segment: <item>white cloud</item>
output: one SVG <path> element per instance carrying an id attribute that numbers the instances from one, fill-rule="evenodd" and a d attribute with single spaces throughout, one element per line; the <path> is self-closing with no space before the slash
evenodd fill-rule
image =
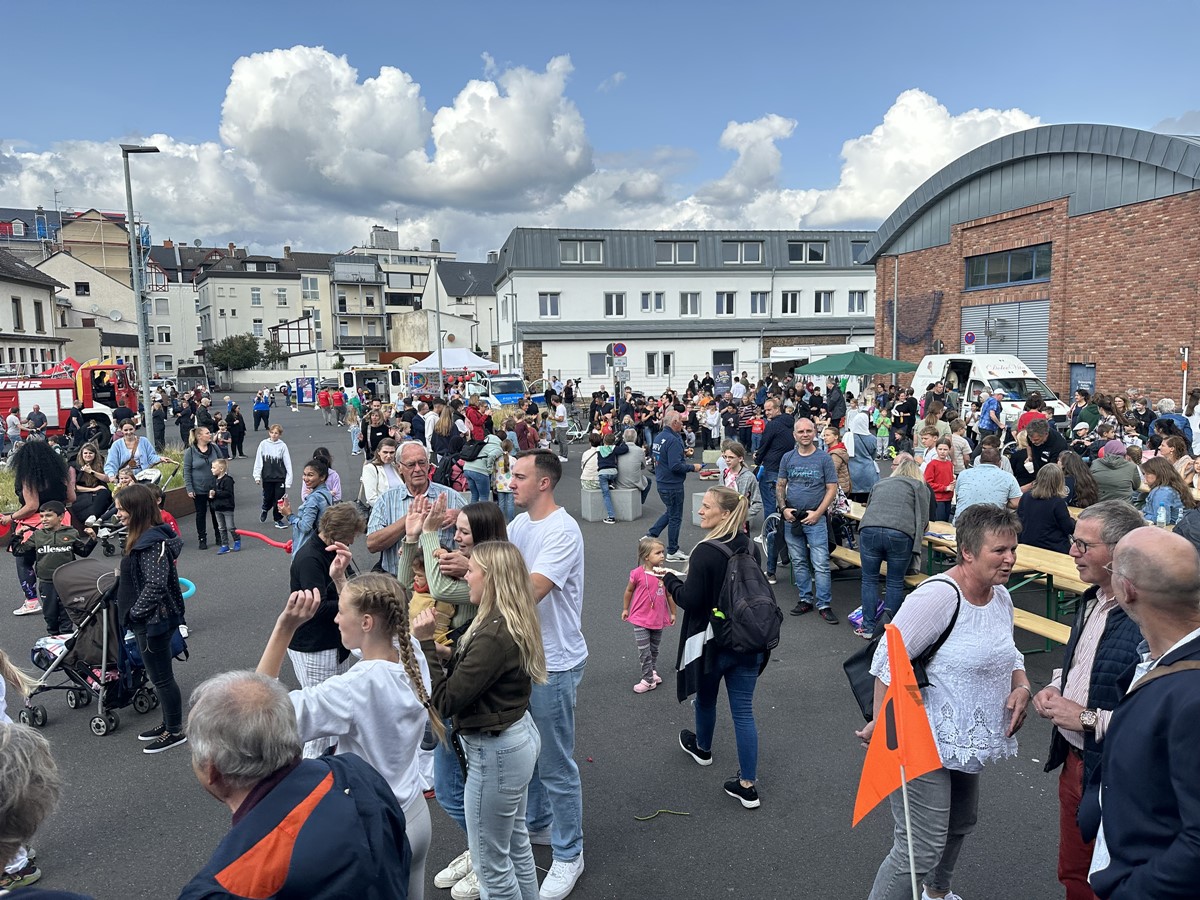
<path id="1" fill-rule="evenodd" d="M 402 246 L 425 246 L 435 237 L 467 258 L 479 258 L 518 225 L 653 228 L 796 228 L 879 222 L 936 169 L 981 143 L 1039 122 L 1020 110 L 973 109 L 955 115 L 919 89 L 903 92 L 871 132 L 844 142 L 839 182 L 830 189 L 782 184 L 783 155 L 799 124 L 779 114 L 728 123 L 714 143 L 732 157 L 725 174 L 698 185 L 685 186 L 698 154 L 692 148 L 646 147 L 605 154 L 594 151 L 580 112 L 568 93 L 572 68 L 569 57 L 555 57 L 540 71 L 518 66 L 499 67 L 490 53 L 481 54 L 486 78 L 468 80 L 449 105 L 429 111 L 415 78 L 392 66 L 364 79 L 348 60 L 318 47 L 300 46 L 244 56 L 235 63 L 222 107 L 219 142 L 185 143 L 166 135 L 122 136 L 161 147 L 160 155 L 138 157 L 133 164 L 135 200 L 159 240 L 168 237 L 220 246 L 229 241 L 276 254 L 285 242 L 297 249 L 337 251 L 363 241 L 371 225 L 399 223 Z M 56 188 L 67 206 L 122 209 L 124 204 L 118 140 L 68 142 L 36 150 L 18 138 L 0 142 L 0 206 L 50 206 Z M 604 81 L 616 87 L 624 78 L 619 71 Z"/>
<path id="2" fill-rule="evenodd" d="M 1187 110 L 1179 116 L 1162 120 L 1154 126 L 1152 130 L 1157 132 L 1176 135 L 1200 135 L 1200 110 Z"/>
<path id="3" fill-rule="evenodd" d="M 601 92 L 608 92 L 620 86 L 626 79 L 626 74 L 622 71 L 618 71 L 602 81 L 597 87 L 597 90 Z"/>

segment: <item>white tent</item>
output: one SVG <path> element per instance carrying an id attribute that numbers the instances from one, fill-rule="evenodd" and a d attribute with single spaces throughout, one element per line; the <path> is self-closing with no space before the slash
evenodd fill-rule
<path id="1" fill-rule="evenodd" d="M 499 372 L 499 366 L 496 362 L 481 357 L 466 348 L 444 348 L 442 352 L 442 369 L 447 372 L 470 371 Z M 438 355 L 435 351 L 423 360 L 408 366 L 409 372 L 430 373 L 438 372 Z"/>

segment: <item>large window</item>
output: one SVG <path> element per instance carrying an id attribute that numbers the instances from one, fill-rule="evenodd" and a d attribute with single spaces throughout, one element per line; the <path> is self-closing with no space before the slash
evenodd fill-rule
<path id="1" fill-rule="evenodd" d="M 697 257 L 696 243 L 691 241 L 656 241 L 655 246 L 655 260 L 657 265 L 694 265 Z"/>
<path id="2" fill-rule="evenodd" d="M 607 367 L 606 354 L 603 352 L 589 352 L 588 357 L 589 377 L 603 377 L 607 375 Z"/>
<path id="3" fill-rule="evenodd" d="M 550 293 L 539 293 L 539 318 L 559 318 L 560 314 L 560 294 L 556 292 Z"/>
<path id="4" fill-rule="evenodd" d="M 24 331 L 23 312 L 23 306 L 21 298 L 17 297 L 11 297 L 12 313 L 13 330 L 17 331 Z"/>
<path id="5" fill-rule="evenodd" d="M 288 306 L 287 288 L 285 287 L 276 288 L 277 306 Z"/>
<path id="6" fill-rule="evenodd" d="M 726 264 L 762 264 L 762 241 L 723 241 L 722 246 L 722 262 Z"/>
<path id="7" fill-rule="evenodd" d="M 801 292 L 797 291 L 784 291 L 781 295 L 781 314 L 793 316 L 799 315 L 800 307 L 800 298 Z"/>
<path id="8" fill-rule="evenodd" d="M 865 314 L 867 310 L 867 291 L 863 290 L 851 290 L 849 293 L 849 299 L 848 312 L 851 314 Z"/>
<path id="9" fill-rule="evenodd" d="M 155 297 L 155 316 L 166 316 L 170 314 L 169 298 L 163 297 Z"/>
<path id="10" fill-rule="evenodd" d="M 819 314 L 831 314 L 833 303 L 833 291 L 814 291 L 814 313 Z"/>
<path id="11" fill-rule="evenodd" d="M 734 316 L 736 292 L 726 291 L 720 291 L 716 293 L 716 316 Z"/>
<path id="12" fill-rule="evenodd" d="M 625 316 L 625 294 L 622 292 L 606 292 L 604 295 L 604 316 L 607 318 L 617 318 Z"/>
<path id="13" fill-rule="evenodd" d="M 319 284 L 317 276 L 302 276 L 301 280 L 302 292 L 302 300 L 309 301 L 314 301 L 319 300 Z"/>
<path id="14" fill-rule="evenodd" d="M 680 297 L 680 317 L 699 317 L 700 296 L 699 292 L 681 292 Z"/>
<path id="15" fill-rule="evenodd" d="M 752 291 L 750 294 L 750 312 L 752 316 L 764 316 L 769 315 L 770 309 L 770 293 L 765 291 Z"/>
<path id="16" fill-rule="evenodd" d="M 788 260 L 790 264 L 817 264 L 826 262 L 827 252 L 827 242 L 788 241 Z"/>
<path id="17" fill-rule="evenodd" d="M 656 352 L 648 352 L 646 355 L 646 377 L 655 377 L 658 373 L 658 364 L 659 354 Z"/>
<path id="18" fill-rule="evenodd" d="M 35 322 L 35 329 L 37 333 L 45 333 L 45 323 L 43 303 L 35 300 L 33 303 Z"/>
<path id="19" fill-rule="evenodd" d="M 1012 284 L 1049 281 L 1051 274 L 1052 245 L 1048 243 L 1029 247 L 966 258 L 965 289 L 991 288 Z"/>
<path id="20" fill-rule="evenodd" d="M 252 319 L 252 333 L 254 337 L 260 338 L 264 336 L 263 319 Z"/>
<path id="21" fill-rule="evenodd" d="M 257 307 L 262 307 L 262 289 L 259 287 L 251 287 L 251 305 Z"/>
<path id="22" fill-rule="evenodd" d="M 156 341 L 162 343 L 171 343 L 171 331 L 169 326 L 158 326 L 156 329 Z"/>
<path id="23" fill-rule="evenodd" d="M 641 310 L 644 312 L 664 312 L 665 308 L 665 292 L 641 292 Z"/>
<path id="24" fill-rule="evenodd" d="M 564 264 L 578 264 L 597 265 L 603 262 L 603 242 L 590 240 L 562 240 L 559 242 L 560 248 L 560 262 Z"/>

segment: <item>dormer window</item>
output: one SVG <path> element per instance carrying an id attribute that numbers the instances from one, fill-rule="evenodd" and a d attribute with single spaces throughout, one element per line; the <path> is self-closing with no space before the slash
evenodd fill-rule
<path id="1" fill-rule="evenodd" d="M 574 265 L 582 264 L 587 265 L 598 265 L 603 263 L 603 241 L 583 240 L 560 240 L 560 263 Z"/>
<path id="2" fill-rule="evenodd" d="M 270 272 L 277 272 L 277 267 L 276 263 L 272 262 L 267 262 L 265 265 L 265 271 Z"/>
<path id="3" fill-rule="evenodd" d="M 19 220 L 14 220 L 12 223 L 12 235 L 15 237 L 24 237 L 26 231 L 24 222 Z"/>
<path id="4" fill-rule="evenodd" d="M 253 262 L 245 262 L 245 271 L 252 272 L 258 272 L 257 263 Z"/>

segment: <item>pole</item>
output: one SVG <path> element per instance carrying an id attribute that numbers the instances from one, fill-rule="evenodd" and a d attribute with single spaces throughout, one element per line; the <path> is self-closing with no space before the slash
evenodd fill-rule
<path id="1" fill-rule="evenodd" d="M 915 869 L 915 861 L 912 838 L 910 812 L 905 768 L 902 764 L 900 767 L 901 785 L 908 850 L 908 854 L 913 900 L 920 900 L 920 895 L 918 891 L 917 876 Z"/>
<path id="2" fill-rule="evenodd" d="M 130 153 L 158 153 L 158 147 L 126 145 L 122 144 L 121 148 L 127 209 L 127 227 L 128 231 L 131 269 L 131 285 L 134 297 L 138 339 L 138 373 L 142 388 L 143 424 L 149 421 L 153 402 L 150 383 L 151 372 L 147 334 L 148 325 L 143 290 L 140 247 L 134 227 L 134 214 L 129 161 Z"/>
<path id="3" fill-rule="evenodd" d="M 892 321 L 892 359 L 898 359 L 898 274 L 899 256 L 897 253 L 893 258 L 893 298 Z"/>
<path id="4" fill-rule="evenodd" d="M 1190 350 L 1190 346 L 1184 346 L 1179 349 L 1183 358 L 1182 371 L 1183 376 L 1182 381 L 1182 389 L 1181 406 L 1186 408 L 1188 397 L 1188 383 Z"/>
<path id="5" fill-rule="evenodd" d="M 440 292 L 438 288 L 437 263 L 437 257 L 433 256 L 430 263 L 430 276 L 429 280 L 433 283 L 435 304 L 435 328 L 437 339 L 437 358 L 439 373 L 444 371 L 443 360 L 442 335 L 441 323 Z"/>

